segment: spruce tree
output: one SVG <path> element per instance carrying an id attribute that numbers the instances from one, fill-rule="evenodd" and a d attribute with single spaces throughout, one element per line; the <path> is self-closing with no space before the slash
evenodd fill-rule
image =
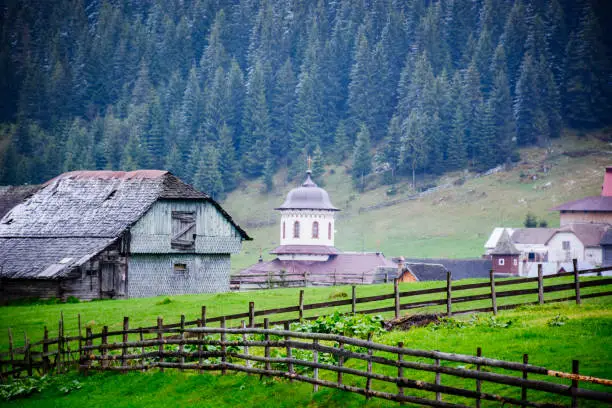
<path id="1" fill-rule="evenodd" d="M 324 187 L 325 183 L 323 175 L 325 174 L 325 170 L 324 166 L 325 162 L 321 148 L 317 145 L 313 151 L 312 160 L 312 176 L 316 182 L 320 187 Z"/>
<path id="2" fill-rule="evenodd" d="M 372 171 L 372 156 L 370 150 L 370 134 L 368 128 L 363 124 L 362 124 L 356 138 L 356 140 L 353 151 L 352 176 L 354 185 L 359 191 L 363 192 L 365 188 L 365 177 Z"/>
<path id="3" fill-rule="evenodd" d="M 217 142 L 219 154 L 219 170 L 221 174 L 224 188 L 226 192 L 231 191 L 237 186 L 239 177 L 239 165 L 236 159 L 235 150 L 232 139 L 231 129 L 226 125 L 224 124 L 221 128 L 218 142 Z"/>
<path id="4" fill-rule="evenodd" d="M 387 184 L 393 184 L 395 183 L 400 163 L 401 143 L 401 126 L 399 117 L 393 116 L 389 124 L 387 136 L 385 141 L 383 155 L 385 160 L 389 166 L 389 170 L 385 172 L 384 181 Z"/>
<path id="5" fill-rule="evenodd" d="M 263 192 L 268 193 L 272 191 L 274 187 L 274 177 L 275 171 L 272 159 L 267 159 L 265 163 L 263 173 Z"/>
<path id="6" fill-rule="evenodd" d="M 404 165 L 410 169 L 412 176 L 412 182 L 413 188 L 416 188 L 416 170 L 427 165 L 428 145 L 427 129 L 430 118 L 419 110 L 416 109 L 411 112 L 409 116 L 402 124 L 401 155 L 401 160 Z"/>
<path id="7" fill-rule="evenodd" d="M 452 124 L 452 130 L 449 138 L 447 156 L 447 163 L 446 167 L 450 170 L 463 169 L 467 166 L 467 152 L 465 144 L 467 124 L 464 115 L 464 110 L 461 106 L 457 106 Z"/>
<path id="8" fill-rule="evenodd" d="M 224 191 L 221 174 L 219 170 L 218 161 L 218 152 L 213 144 L 207 144 L 203 149 L 200 160 L 198 162 L 198 167 L 194 177 L 194 185 L 197 189 L 206 193 L 214 199 L 221 199 Z"/>
<path id="9" fill-rule="evenodd" d="M 542 131 L 542 126 L 536 126 L 536 118 L 542 119 L 539 112 L 540 104 L 536 69 L 530 54 L 526 54 L 521 67 L 520 76 L 516 86 L 514 105 L 514 114 L 516 122 L 517 134 L 517 144 L 521 146 L 529 145 L 535 143 L 538 137 L 538 128 Z"/>

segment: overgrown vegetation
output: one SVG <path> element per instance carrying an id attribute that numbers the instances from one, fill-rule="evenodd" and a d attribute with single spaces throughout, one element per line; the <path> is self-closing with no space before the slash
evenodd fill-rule
<path id="1" fill-rule="evenodd" d="M 0 400 L 8 401 L 29 396 L 35 393 L 40 393 L 49 388 L 54 388 L 64 394 L 68 394 L 81 388 L 82 384 L 78 379 L 73 379 L 66 376 L 44 376 L 40 377 L 30 377 L 15 379 L 10 379 L 5 383 L 0 383 Z"/>

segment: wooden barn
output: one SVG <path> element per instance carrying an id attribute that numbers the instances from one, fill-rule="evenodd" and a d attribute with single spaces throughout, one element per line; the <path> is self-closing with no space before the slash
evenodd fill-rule
<path id="1" fill-rule="evenodd" d="M 229 291 L 230 255 L 241 250 L 242 241 L 251 239 L 213 199 L 183 182 L 167 171 L 140 170 L 131 172 L 97 171 L 78 171 L 63 174 L 49 181 L 30 197 L 13 208 L 0 219 L 0 299 L 5 302 L 17 298 L 58 298 L 64 300 L 71 296 L 84 299 L 139 297 Z"/>

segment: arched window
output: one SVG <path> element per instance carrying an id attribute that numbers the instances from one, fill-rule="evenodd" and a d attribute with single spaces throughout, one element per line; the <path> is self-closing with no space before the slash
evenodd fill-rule
<path id="1" fill-rule="evenodd" d="M 312 238 L 318 239 L 319 237 L 319 223 L 316 221 L 314 221 L 312 225 Z"/>
<path id="2" fill-rule="evenodd" d="M 299 221 L 295 221 L 294 223 L 293 234 L 293 238 L 299 238 L 300 236 L 300 225 Z"/>
<path id="3" fill-rule="evenodd" d="M 332 238 L 332 226 L 331 221 L 328 225 L 328 239 L 331 240 Z"/>
<path id="4" fill-rule="evenodd" d="M 285 223 L 283 220 L 282 227 L 282 238 L 285 239 Z"/>

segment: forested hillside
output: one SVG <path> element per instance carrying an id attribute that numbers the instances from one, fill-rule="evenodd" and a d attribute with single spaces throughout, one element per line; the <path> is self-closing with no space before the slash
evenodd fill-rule
<path id="1" fill-rule="evenodd" d="M 38 183 L 63 171 L 85 168 L 110 169 L 165 168 L 219 198 L 236 187 L 241 179 L 262 177 L 270 189 L 275 170 L 286 165 L 291 179 L 305 166 L 305 155 L 315 156 L 315 172 L 321 171 L 323 160 L 330 164 L 350 159 L 356 187 L 374 169 L 385 170 L 385 182 L 391 183 L 398 174 L 433 173 L 466 168 L 483 169 L 514 159 L 517 146 L 546 145 L 565 126 L 582 129 L 599 128 L 612 123 L 612 22 L 611 3 L 605 0 L 443 0 L 437 1 L 415 0 L 192 0 L 64 0 L 45 1 L 7 0 L 0 10 L 0 184 Z"/>

